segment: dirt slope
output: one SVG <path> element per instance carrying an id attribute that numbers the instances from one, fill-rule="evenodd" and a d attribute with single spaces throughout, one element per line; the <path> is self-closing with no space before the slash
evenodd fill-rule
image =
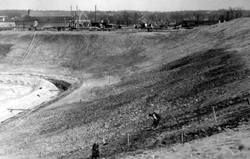
<path id="1" fill-rule="evenodd" d="M 34 38 L 34 32 L 15 32 L 9 31 L 0 33 L 0 67 L 2 72 L 27 72 L 69 77 L 78 79 L 82 85 L 70 95 L 37 111 L 0 125 L 0 158 L 89 158 L 91 146 L 94 142 L 100 143 L 101 156 L 107 158 L 120 158 L 126 156 L 130 158 L 139 153 L 135 158 L 157 157 L 182 158 L 226 158 L 210 145 L 215 145 L 220 148 L 217 143 L 221 142 L 223 152 L 233 151 L 230 147 L 235 150 L 234 154 L 245 155 L 249 157 L 249 145 L 243 142 L 242 138 L 250 138 L 247 135 L 250 110 L 247 100 L 250 91 L 249 82 L 250 19 L 244 18 L 229 22 L 202 28 L 169 33 L 150 33 L 110 32 L 36 32 Z M 155 130 L 150 129 L 151 120 L 146 116 L 153 111 L 159 112 L 162 118 L 159 128 Z M 195 147 L 202 144 L 205 149 L 197 148 L 199 155 L 190 155 L 191 151 L 197 151 L 190 147 Z M 214 121 L 212 107 L 216 110 L 217 122 Z M 225 136 L 229 138 L 234 136 L 228 145 L 224 139 Z M 130 146 L 127 145 L 127 133 L 130 133 Z M 231 129 L 237 129 L 241 133 L 231 133 Z M 236 147 L 239 140 L 244 149 Z M 188 142 L 183 145 L 179 142 Z M 242 123 L 246 123 L 238 129 Z M 183 134 L 183 138 L 179 137 Z"/>

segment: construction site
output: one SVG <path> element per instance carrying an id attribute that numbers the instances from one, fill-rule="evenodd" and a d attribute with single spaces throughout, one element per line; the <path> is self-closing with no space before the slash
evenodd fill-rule
<path id="1" fill-rule="evenodd" d="M 129 30 L 116 30 L 112 32 L 84 31 L 79 32 L 35 31 L 0 31 L 0 38 L 0 145 L 0 159 L 18 158 L 33 159 L 91 159 L 92 144 L 98 143 L 100 151 L 100 158 L 111 159 L 121 158 L 126 159 L 212 159 L 245 159 L 250 158 L 250 69 L 250 18 L 240 18 L 232 21 L 207 26 L 169 32 L 137 32 Z M 148 115 L 154 111 L 162 117 L 157 128 L 151 128 L 152 120 Z"/>

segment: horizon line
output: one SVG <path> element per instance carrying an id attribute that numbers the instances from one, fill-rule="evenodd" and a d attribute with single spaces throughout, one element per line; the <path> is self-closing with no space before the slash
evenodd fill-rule
<path id="1" fill-rule="evenodd" d="M 114 12 L 125 11 L 140 12 L 176 12 L 191 11 L 214 11 L 227 10 L 229 9 L 224 9 L 210 10 L 206 10 L 200 9 L 202 10 L 183 10 L 167 11 L 156 11 L 140 10 L 97 10 L 95 11 L 110 12 Z M 55 9 L 49 10 L 41 10 L 25 9 L 0 9 L 0 11 L 11 11 L 9 10 L 16 11 L 29 11 L 27 10 L 36 11 L 69 11 L 71 10 L 53 10 Z M 82 10 L 78 9 L 78 11 L 93 11 L 93 12 L 96 10 Z M 250 11 L 250 8 L 249 10 L 243 9 L 241 10 L 246 11 Z M 73 10 L 71 11 L 76 11 L 77 10 Z"/>

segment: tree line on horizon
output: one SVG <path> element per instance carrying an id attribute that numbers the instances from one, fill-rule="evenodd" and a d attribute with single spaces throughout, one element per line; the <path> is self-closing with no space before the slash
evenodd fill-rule
<path id="1" fill-rule="evenodd" d="M 120 25 L 129 25 L 145 23 L 152 23 L 165 24 L 171 21 L 176 21 L 178 25 L 184 20 L 197 20 L 197 17 L 199 17 L 199 20 L 216 21 L 228 21 L 239 18 L 244 17 L 250 17 L 250 10 L 244 10 L 240 7 L 234 8 L 230 7 L 229 9 L 223 9 L 210 11 L 208 10 L 186 11 L 163 12 L 159 12 L 155 11 L 156 12 L 146 11 L 128 11 L 130 10 L 122 11 L 77 11 L 80 12 L 84 12 L 86 17 L 83 17 L 86 19 L 99 22 L 104 21 L 108 23 L 114 23 Z M 26 10 L 0 10 L 0 16 L 7 16 L 9 20 L 21 20 L 29 12 Z M 49 12 L 49 10 L 43 12 Z"/>

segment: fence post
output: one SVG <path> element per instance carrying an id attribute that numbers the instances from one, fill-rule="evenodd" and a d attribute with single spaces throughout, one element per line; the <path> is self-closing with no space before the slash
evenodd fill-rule
<path id="1" fill-rule="evenodd" d="M 184 142 L 184 131 L 182 131 L 181 134 L 181 140 L 183 144 Z"/>
<path id="2" fill-rule="evenodd" d="M 198 124 L 200 124 L 200 119 L 201 121 L 200 116 L 200 106 L 197 106 L 197 110 L 196 111 Z"/>
<path id="3" fill-rule="evenodd" d="M 214 107 L 215 106 L 212 106 L 214 118 L 214 119 L 217 124 L 217 120 L 216 113 Z"/>
<path id="4" fill-rule="evenodd" d="M 183 124 L 181 127 L 181 135 L 180 133 L 181 137 L 181 142 L 184 143 L 184 135 Z"/>
<path id="5" fill-rule="evenodd" d="M 130 145 L 130 140 L 129 131 L 127 134 L 127 144 L 129 148 Z"/>

